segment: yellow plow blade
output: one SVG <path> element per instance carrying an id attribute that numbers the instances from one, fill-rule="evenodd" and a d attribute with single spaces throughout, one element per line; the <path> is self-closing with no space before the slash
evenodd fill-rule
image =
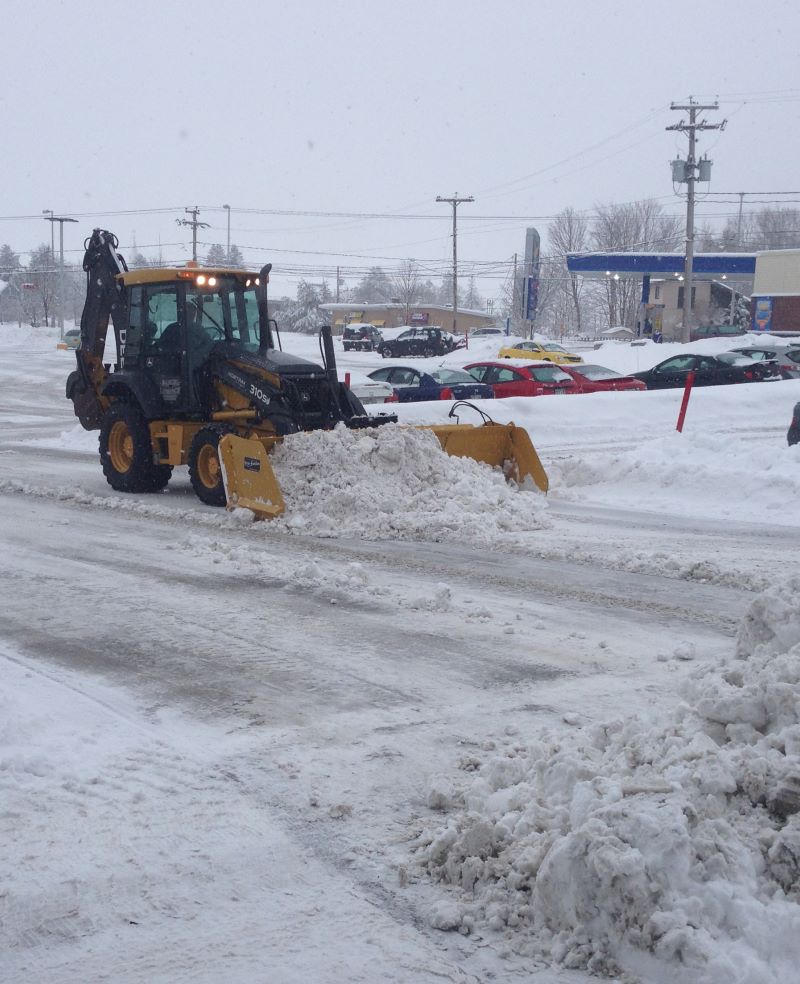
<path id="1" fill-rule="evenodd" d="M 479 426 L 467 424 L 431 425 L 424 428 L 434 432 L 443 448 L 450 455 L 472 458 L 496 467 L 502 467 L 508 480 L 522 484 L 529 476 L 541 491 L 547 492 L 549 485 L 548 477 L 526 430 L 511 423 L 505 425 L 489 422 Z"/>
<path id="2" fill-rule="evenodd" d="M 286 509 L 280 486 L 270 464 L 267 451 L 263 443 L 256 439 L 247 439 L 228 433 L 219 440 L 219 458 L 222 469 L 227 499 L 227 509 L 246 508 L 254 512 L 258 518 L 273 518 L 282 514 Z"/>

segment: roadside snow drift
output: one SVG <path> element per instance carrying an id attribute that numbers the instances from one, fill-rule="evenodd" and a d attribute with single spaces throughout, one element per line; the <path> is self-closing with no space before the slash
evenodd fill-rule
<path id="1" fill-rule="evenodd" d="M 450 814 L 444 824 L 431 824 L 419 840 L 418 857 L 431 875 L 460 889 L 448 900 L 435 905 L 430 915 L 430 924 L 443 929 L 491 929 L 506 933 L 515 949 L 530 953 L 545 952 L 565 965 L 613 975 L 625 972 L 652 984 L 781 984 L 796 979 L 800 959 L 800 577 L 759 597 L 741 624 L 734 659 L 699 670 L 685 685 L 684 701 L 658 724 L 632 717 L 567 733 L 546 733 L 525 745 L 512 745 L 480 763 L 472 762 L 461 786 L 443 777 L 432 780 L 427 805 Z"/>

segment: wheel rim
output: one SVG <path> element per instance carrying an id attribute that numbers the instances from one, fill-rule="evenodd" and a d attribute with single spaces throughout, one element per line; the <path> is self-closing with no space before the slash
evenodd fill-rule
<path id="1" fill-rule="evenodd" d="M 109 435 L 108 450 L 112 465 L 118 473 L 125 473 L 129 471 L 133 460 L 134 444 L 133 439 L 127 424 L 123 421 L 116 421 L 112 427 Z"/>
<path id="2" fill-rule="evenodd" d="M 199 452 L 197 460 L 197 475 L 204 486 L 209 489 L 216 488 L 220 480 L 220 466 L 218 456 L 215 448 L 210 445 L 206 444 Z"/>

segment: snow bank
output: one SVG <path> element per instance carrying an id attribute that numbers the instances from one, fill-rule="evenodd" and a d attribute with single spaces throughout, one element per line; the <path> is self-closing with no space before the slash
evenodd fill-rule
<path id="1" fill-rule="evenodd" d="M 274 451 L 270 459 L 287 503 L 287 512 L 270 527 L 320 536 L 353 536 L 369 539 L 461 540 L 466 537 L 477 542 L 489 542 L 504 532 L 519 532 L 547 527 L 545 498 L 533 492 L 521 492 L 507 484 L 501 471 L 477 461 L 445 455 L 432 432 L 390 424 L 363 430 L 349 430 L 341 425 L 331 432 L 312 432 L 292 436 Z"/>
<path id="2" fill-rule="evenodd" d="M 469 932 L 477 927 L 502 931 L 521 952 L 544 953 L 566 965 L 606 974 L 626 973 L 652 984 L 781 984 L 796 977 L 800 947 L 800 577 L 756 600 L 740 627 L 735 658 L 698 671 L 685 685 L 684 701 L 657 725 L 634 717 L 564 733 L 545 733 L 528 744 L 510 746 L 479 763 L 459 785 L 437 776 L 429 789 L 428 804 L 449 813 L 445 823 L 432 823 L 419 838 L 418 857 L 431 876 L 458 887 L 446 921 L 432 911 L 432 925 Z"/>
<path id="3" fill-rule="evenodd" d="M 656 437 L 635 447 L 592 457 L 571 456 L 550 464 L 550 478 L 560 498 L 583 500 L 589 486 L 593 500 L 611 504 L 644 503 L 649 510 L 674 512 L 676 498 L 692 501 L 694 514 L 717 518 L 743 518 L 745 514 L 763 519 L 793 514 L 792 504 L 800 501 L 800 445 L 788 447 L 783 436 L 776 441 L 770 438 L 757 443 L 734 436 L 701 432 L 679 434 L 674 431 L 665 436 Z"/>

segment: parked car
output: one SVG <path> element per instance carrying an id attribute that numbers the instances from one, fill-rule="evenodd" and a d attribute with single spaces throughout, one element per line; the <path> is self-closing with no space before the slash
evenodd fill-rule
<path id="1" fill-rule="evenodd" d="M 733 349 L 732 352 L 740 354 L 759 362 L 771 362 L 778 371 L 782 379 L 791 379 L 800 378 L 800 346 L 790 347 L 767 345 L 763 346 L 752 346 Z"/>
<path id="2" fill-rule="evenodd" d="M 469 329 L 469 337 L 476 337 L 499 336 L 506 335 L 503 329 L 491 327 L 478 327 L 480 328 Z"/>
<path id="3" fill-rule="evenodd" d="M 463 368 L 478 381 L 491 386 L 497 398 L 549 395 L 572 394 L 580 392 L 577 384 L 562 368 L 551 363 L 541 362 L 535 363 L 523 361 L 512 362 L 502 361 L 485 361 L 472 363 Z"/>
<path id="4" fill-rule="evenodd" d="M 375 351 L 383 341 L 381 333 L 374 325 L 366 323 L 352 323 L 344 327 L 342 335 L 343 347 L 345 351 Z"/>
<path id="5" fill-rule="evenodd" d="M 415 356 L 430 357 L 446 354 L 458 347 L 454 336 L 438 327 L 426 327 L 422 328 L 412 328 L 399 334 L 395 339 L 382 341 L 378 348 L 378 352 L 385 358 L 392 358 L 400 356 Z"/>
<path id="6" fill-rule="evenodd" d="M 541 343 L 531 340 L 521 340 L 499 349 L 498 358 L 508 358 L 513 359 L 526 358 L 551 362 L 559 364 L 572 363 L 582 363 L 582 358 L 578 355 L 568 351 L 558 344 L 551 342 Z"/>
<path id="7" fill-rule="evenodd" d="M 800 401 L 794 407 L 792 420 L 787 433 L 787 440 L 789 445 L 792 445 L 800 443 Z"/>
<path id="8" fill-rule="evenodd" d="M 81 334 L 80 329 L 74 328 L 76 329 L 71 329 L 65 332 L 63 338 L 63 342 L 68 349 L 78 349 L 80 346 Z"/>
<path id="9" fill-rule="evenodd" d="M 395 402 L 393 387 L 387 382 L 374 380 L 365 375 L 349 373 L 350 379 L 350 389 L 363 405 L 376 404 L 388 402 Z"/>
<path id="10" fill-rule="evenodd" d="M 633 373 L 635 377 L 645 382 L 648 389 L 681 387 L 685 385 L 687 375 L 691 371 L 695 372 L 694 385 L 698 386 L 759 381 L 770 378 L 778 379 L 777 371 L 767 363 L 757 363 L 745 356 L 733 353 L 723 353 L 717 356 L 685 354 L 675 356 L 661 362 L 649 370 Z"/>
<path id="11" fill-rule="evenodd" d="M 734 337 L 746 334 L 746 330 L 736 325 L 706 325 L 690 327 L 690 341 L 695 341 L 717 337 Z"/>
<path id="12" fill-rule="evenodd" d="M 430 372 L 424 372 L 410 366 L 391 366 L 378 369 L 368 374 L 370 379 L 388 383 L 392 386 L 397 402 L 403 403 L 433 400 L 490 399 L 495 395 L 491 386 L 480 384 L 466 371 L 459 369 L 440 368 Z"/>
<path id="13" fill-rule="evenodd" d="M 609 391 L 617 391 L 646 390 L 646 384 L 633 376 L 621 374 L 613 370 L 597 365 L 579 364 L 581 365 L 562 365 L 560 368 L 571 376 L 578 385 L 581 393 L 587 393 Z"/>

